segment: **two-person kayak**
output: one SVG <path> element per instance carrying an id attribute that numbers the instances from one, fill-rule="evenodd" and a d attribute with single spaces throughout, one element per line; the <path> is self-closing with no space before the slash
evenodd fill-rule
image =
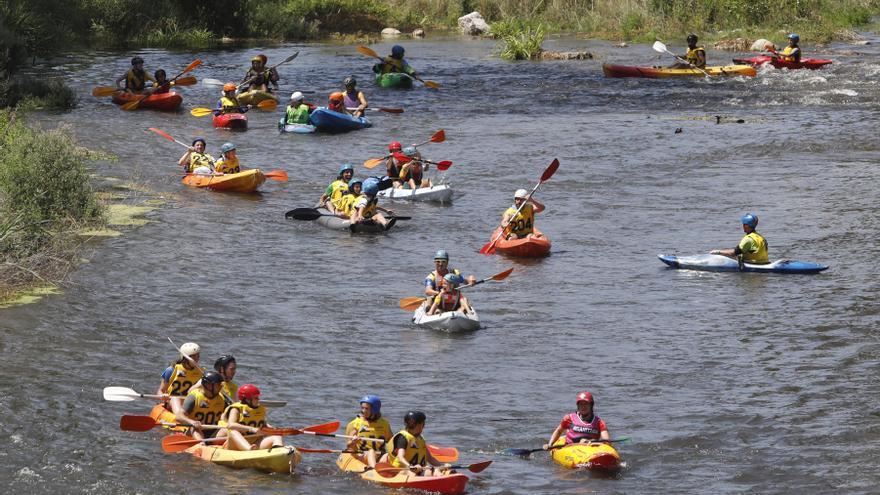
<path id="1" fill-rule="evenodd" d="M 466 475 L 457 473 L 435 476 L 420 476 L 408 470 L 402 470 L 392 477 L 386 477 L 381 475 L 350 454 L 342 453 L 335 463 L 342 471 L 358 473 L 362 479 L 391 488 L 399 489 L 403 488 L 433 492 L 445 495 L 458 495 L 464 493 L 469 479 Z"/>
<path id="2" fill-rule="evenodd" d="M 371 234 L 387 232 L 386 228 L 380 224 L 372 220 L 368 220 L 352 225 L 349 219 L 337 216 L 325 208 L 317 208 L 317 212 L 321 215 L 314 222 L 330 230 L 345 230 L 354 233 L 367 233 Z M 286 213 L 287 219 L 296 219 L 294 213 L 295 209 Z"/>
<path id="3" fill-rule="evenodd" d="M 265 182 L 266 178 L 260 169 L 249 169 L 238 173 L 228 174 L 202 175 L 203 174 L 188 174 L 182 179 L 182 183 L 188 186 L 199 188 L 204 188 L 216 191 L 247 193 L 253 192 Z"/>
<path id="4" fill-rule="evenodd" d="M 710 254 L 700 254 L 689 256 L 680 256 L 659 254 L 658 259 L 671 268 L 704 271 L 729 272 L 739 271 L 761 273 L 796 274 L 814 274 L 827 270 L 829 266 L 816 263 L 782 259 L 766 264 L 756 264 L 746 263 L 740 268 L 739 263 L 735 260 L 726 256 Z"/>
<path id="5" fill-rule="evenodd" d="M 425 202 L 435 202 L 446 203 L 451 202 L 454 193 L 450 185 L 446 184 L 441 184 L 428 187 L 421 187 L 414 189 L 408 188 L 387 188 L 379 191 L 376 197 L 392 200 L 401 200 Z"/>
<path id="6" fill-rule="evenodd" d="M 710 76 L 727 76 L 732 77 L 739 76 L 754 77 L 757 73 L 754 67 L 747 65 L 707 66 L 703 69 L 705 72 L 695 68 L 643 67 L 603 64 L 603 72 L 606 77 L 624 78 L 623 77 L 657 78 L 698 77 L 705 77 L 707 72 Z"/>
<path id="7" fill-rule="evenodd" d="M 422 305 L 414 313 L 412 317 L 412 322 L 418 326 L 431 329 L 444 331 L 452 333 L 474 331 L 480 328 L 480 319 L 475 309 L 468 313 L 464 313 L 459 311 L 449 311 L 431 315 L 426 314 L 426 305 Z"/>
<path id="8" fill-rule="evenodd" d="M 809 69 L 814 70 L 833 63 L 833 60 L 807 58 L 803 59 L 799 62 L 792 62 L 786 61 L 780 58 L 766 55 L 761 55 L 749 58 L 734 58 L 733 61 L 736 64 L 743 64 L 757 67 L 768 64 L 778 69 Z"/>
<path id="9" fill-rule="evenodd" d="M 142 94 L 120 91 L 113 94 L 112 98 L 112 102 L 118 105 L 122 105 L 134 101 L 139 100 L 138 108 L 145 109 L 152 109 L 164 111 L 173 111 L 178 110 L 182 102 L 182 97 L 179 93 L 172 91 L 164 93 L 154 93 L 145 98 Z"/>
<path id="10" fill-rule="evenodd" d="M 301 462 L 302 454 L 294 446 L 285 446 L 246 451 L 230 450 L 217 445 L 198 444 L 184 451 L 194 456 L 221 466 L 237 469 L 255 469 L 261 471 L 273 473 L 293 473 L 297 465 Z"/>

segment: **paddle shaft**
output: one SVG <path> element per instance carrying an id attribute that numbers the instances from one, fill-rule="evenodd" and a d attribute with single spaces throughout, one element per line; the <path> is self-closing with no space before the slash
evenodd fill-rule
<path id="1" fill-rule="evenodd" d="M 264 70 L 263 73 L 270 72 L 280 66 L 293 60 L 297 57 L 299 52 L 297 51 L 286 59 Z M 255 77 L 247 80 L 238 85 L 239 91 L 243 87 L 247 85 L 256 78 Z"/>

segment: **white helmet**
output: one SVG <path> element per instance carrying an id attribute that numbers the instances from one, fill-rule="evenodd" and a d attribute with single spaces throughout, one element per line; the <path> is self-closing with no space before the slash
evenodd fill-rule
<path id="1" fill-rule="evenodd" d="M 514 197 L 515 199 L 524 198 L 528 197 L 528 193 L 529 192 L 524 189 L 519 189 L 515 191 Z"/>
<path id="2" fill-rule="evenodd" d="M 292 101 L 302 101 L 304 98 L 303 93 L 299 92 L 301 91 L 297 91 L 293 93 L 292 93 L 290 97 L 291 102 Z"/>
<path id="3" fill-rule="evenodd" d="M 201 349 L 199 345 L 195 343 L 190 342 L 182 345 L 180 349 L 182 355 L 186 357 L 190 357 L 196 354 L 200 354 Z"/>

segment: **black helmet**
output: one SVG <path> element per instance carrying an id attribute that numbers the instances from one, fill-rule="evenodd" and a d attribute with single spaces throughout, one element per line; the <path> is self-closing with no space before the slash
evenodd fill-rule
<path id="1" fill-rule="evenodd" d="M 694 42 L 692 43 L 696 43 L 698 40 L 697 34 L 691 33 L 687 35 L 686 41 L 689 43 Z"/>
<path id="2" fill-rule="evenodd" d="M 144 63 L 144 59 L 138 56 L 137 56 L 133 58 L 132 57 L 131 64 L 134 65 L 138 64 L 142 64 Z"/>
<path id="3" fill-rule="evenodd" d="M 224 354 L 217 359 L 214 364 L 214 369 L 219 372 L 225 369 L 228 364 L 236 362 L 236 360 L 234 356 L 230 354 Z"/>
<path id="4" fill-rule="evenodd" d="M 220 374 L 215 371 L 207 371 L 202 378 L 202 383 L 207 383 L 218 384 L 223 382 L 224 378 Z"/>
<path id="5" fill-rule="evenodd" d="M 354 75 L 350 75 L 343 80 L 343 85 L 346 86 L 352 85 L 356 85 L 357 81 Z"/>
<path id="6" fill-rule="evenodd" d="M 409 411 L 404 417 L 404 421 L 407 426 L 418 424 L 424 424 L 426 420 L 426 414 L 420 411 Z"/>

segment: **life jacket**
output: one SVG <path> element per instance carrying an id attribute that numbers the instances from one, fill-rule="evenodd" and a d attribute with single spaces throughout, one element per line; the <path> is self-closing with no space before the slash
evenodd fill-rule
<path id="1" fill-rule="evenodd" d="M 593 420 L 589 423 L 582 421 L 578 412 L 573 412 L 568 417 L 571 423 L 566 435 L 566 444 L 576 443 L 583 439 L 592 440 L 596 440 L 600 438 L 601 432 L 600 428 L 601 420 L 597 415 L 593 414 Z"/>
<path id="2" fill-rule="evenodd" d="M 399 179 L 400 177 L 402 167 L 393 156 L 388 158 L 386 162 L 386 174 L 389 178 L 394 179 Z"/>
<path id="3" fill-rule="evenodd" d="M 222 157 L 214 163 L 214 171 L 218 173 L 229 174 L 239 173 L 240 171 L 239 161 L 237 157 L 230 159 L 224 158 L 226 157 Z"/>
<path id="4" fill-rule="evenodd" d="M 192 369 L 188 369 L 182 364 L 178 363 L 173 366 L 171 375 L 166 392 L 172 396 L 186 396 L 192 386 L 200 380 L 203 374 L 203 370 L 197 367 Z"/>
<path id="5" fill-rule="evenodd" d="M 359 96 L 361 92 L 356 90 L 352 93 L 345 91 L 343 91 L 344 99 L 344 105 L 349 108 L 355 108 L 359 107 L 361 103 L 360 104 Z"/>
<path id="6" fill-rule="evenodd" d="M 148 74 L 143 69 L 139 70 L 132 68 L 126 72 L 125 79 L 125 88 L 130 91 L 135 92 L 142 92 L 145 88 L 145 84 L 147 80 L 154 81 L 153 77 Z"/>
<path id="7" fill-rule="evenodd" d="M 378 72 L 383 74 L 395 72 L 412 73 L 412 69 L 404 59 L 397 59 L 390 56 L 385 56 L 381 64 L 377 64 Z"/>
<path id="8" fill-rule="evenodd" d="M 352 215 L 355 209 L 363 207 L 362 218 L 365 219 L 371 219 L 377 212 L 378 198 L 374 197 L 371 199 L 367 196 L 363 194 L 357 197 L 354 203 L 354 207 L 352 209 Z"/>
<path id="9" fill-rule="evenodd" d="M 222 416 L 222 420 L 228 424 L 229 413 L 231 409 L 239 409 L 239 414 L 238 423 L 247 426 L 259 428 L 266 426 L 266 407 L 261 404 L 257 407 L 253 408 L 243 402 L 239 401 L 233 403 L 224 409 Z"/>
<path id="10" fill-rule="evenodd" d="M 440 279 L 444 278 L 438 274 L 436 270 L 435 270 L 428 274 L 425 280 L 425 286 L 430 286 L 431 289 L 435 290 L 439 290 L 437 286 L 438 282 L 438 278 Z M 450 268 L 447 273 L 451 273 L 461 278 L 461 274 L 460 270 Z"/>
<path id="11" fill-rule="evenodd" d="M 237 395 L 238 385 L 231 381 L 225 380 L 221 386 L 220 393 L 224 398 L 227 405 L 229 405 L 235 402 Z"/>
<path id="12" fill-rule="evenodd" d="M 447 291 L 437 295 L 434 299 L 434 303 L 438 304 L 438 308 L 443 312 L 454 311 L 460 308 L 461 291 L 457 290 L 450 291 L 452 292 Z"/>
<path id="13" fill-rule="evenodd" d="M 745 236 L 741 241 L 740 246 L 746 238 L 750 238 L 756 247 L 756 252 L 742 252 L 743 262 L 757 264 L 764 264 L 769 263 L 768 246 L 766 240 L 759 234 L 753 231 Z"/>
<path id="14" fill-rule="evenodd" d="M 306 104 L 301 104 L 296 107 L 288 106 L 286 110 L 286 124 L 309 124 L 309 108 Z"/>
<path id="15" fill-rule="evenodd" d="M 212 168 L 216 160 L 210 155 L 206 153 L 190 152 L 189 163 L 186 170 L 187 173 L 191 173 L 197 168 L 202 166 Z"/>
<path id="16" fill-rule="evenodd" d="M 329 199 L 334 202 L 339 200 L 344 195 L 348 192 L 348 186 L 347 182 L 341 179 L 337 179 L 331 183 L 329 187 L 331 191 L 329 195 Z"/>
<path id="17" fill-rule="evenodd" d="M 341 197 L 337 200 L 333 202 L 336 211 L 350 217 L 353 212 L 353 207 L 357 198 L 353 193 L 348 192 Z"/>
<path id="18" fill-rule="evenodd" d="M 268 85 L 268 81 L 269 77 L 266 75 L 268 71 L 264 67 L 262 70 L 258 71 L 252 68 L 250 68 L 247 72 L 244 79 L 246 81 L 251 80 L 248 84 L 248 89 L 253 88 L 261 86 Z"/>
<path id="19" fill-rule="evenodd" d="M 231 98 L 224 95 L 220 99 L 218 103 L 218 108 L 223 114 L 230 113 L 237 113 L 241 112 L 241 106 L 239 102 L 235 96 Z"/>
<path id="20" fill-rule="evenodd" d="M 423 466 L 427 464 L 427 449 L 425 440 L 420 436 L 416 437 L 404 429 L 395 434 L 387 444 L 388 460 L 394 467 L 400 467 L 403 465 L 398 461 L 394 446 L 395 440 L 399 437 L 405 438 L 407 443 L 404 456 L 407 461 L 410 465 L 418 465 Z"/>
<path id="21" fill-rule="evenodd" d="M 700 68 L 704 68 L 706 64 L 705 61 L 705 49 L 699 46 L 692 49 L 689 49 L 685 56 L 685 60 L 695 66 Z M 698 54 L 702 54 L 702 57 L 698 56 Z"/>
<path id="22" fill-rule="evenodd" d="M 534 232 L 534 210 L 532 204 L 525 204 L 519 212 L 510 219 L 509 230 L 519 238 L 522 238 Z M 517 211 L 517 206 L 511 206 L 505 211 L 504 215 L 513 214 Z"/>
<path id="23" fill-rule="evenodd" d="M 373 421 L 369 421 L 361 416 L 358 416 L 347 425 L 346 430 L 346 435 L 354 435 L 363 438 L 383 439 L 386 443 L 392 438 L 392 431 L 390 425 L 386 419 L 381 417 Z M 354 445 L 358 452 L 365 452 L 368 450 L 380 450 L 384 448 L 384 445 L 377 442 L 361 441 Z"/>
<path id="24" fill-rule="evenodd" d="M 800 62 L 801 56 L 801 52 L 799 47 L 786 46 L 779 54 L 781 59 L 787 62 Z"/>
<path id="25" fill-rule="evenodd" d="M 166 79 L 165 82 L 161 83 L 162 84 L 156 83 L 155 87 L 154 94 L 160 94 L 167 93 L 170 91 L 171 85 L 171 81 Z"/>
<path id="26" fill-rule="evenodd" d="M 216 425 L 221 419 L 226 407 L 225 399 L 219 393 L 214 397 L 209 399 L 202 389 L 196 389 L 187 394 L 195 399 L 194 409 L 189 413 L 189 417 L 204 424 Z"/>
<path id="27" fill-rule="evenodd" d="M 421 183 L 423 175 L 423 169 L 420 161 L 413 160 L 402 166 L 401 169 L 399 178 L 405 182 L 411 179 L 415 182 L 417 187 L 419 187 Z"/>

